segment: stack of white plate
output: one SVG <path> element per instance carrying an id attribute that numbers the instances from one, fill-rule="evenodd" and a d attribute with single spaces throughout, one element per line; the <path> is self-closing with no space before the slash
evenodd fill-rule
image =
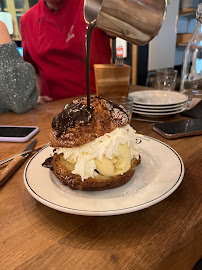
<path id="1" fill-rule="evenodd" d="M 141 115 L 148 116 L 165 116 L 180 113 L 187 109 L 187 105 L 188 97 L 185 95 L 175 91 L 150 90 L 145 90 L 147 91 L 139 91 L 131 92 L 129 95 L 130 98 L 133 98 L 133 112 Z"/>

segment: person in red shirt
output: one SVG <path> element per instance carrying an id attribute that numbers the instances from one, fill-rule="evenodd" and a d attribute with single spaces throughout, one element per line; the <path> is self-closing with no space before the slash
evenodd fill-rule
<path id="1" fill-rule="evenodd" d="M 48 97 L 45 100 L 56 100 L 64 98 L 86 95 L 85 45 L 85 37 L 87 24 L 84 19 L 83 11 L 84 7 L 84 0 L 39 0 L 39 2 L 23 15 L 21 19 L 21 30 L 23 53 L 24 59 L 33 65 L 38 75 L 37 83 L 40 95 Z M 91 74 L 90 89 L 93 94 L 95 91 L 94 64 L 106 64 L 110 63 L 111 53 L 109 36 L 104 32 L 96 28 L 93 32 L 91 50 L 91 56 L 90 60 L 91 66 Z"/>

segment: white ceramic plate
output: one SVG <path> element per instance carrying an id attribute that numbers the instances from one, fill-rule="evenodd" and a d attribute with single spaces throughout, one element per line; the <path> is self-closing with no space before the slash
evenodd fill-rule
<path id="1" fill-rule="evenodd" d="M 163 106 L 165 105 L 160 106 L 148 105 L 141 105 L 134 103 L 133 102 L 133 107 L 135 107 L 141 109 L 150 109 L 155 110 L 153 109 L 158 110 L 172 109 L 174 109 L 172 110 L 177 109 L 183 106 L 188 106 L 188 102 L 187 101 L 176 105 L 167 105 Z"/>
<path id="2" fill-rule="evenodd" d="M 24 182 L 27 189 L 34 198 L 43 204 L 51 208 L 64 212 L 80 215 L 98 216 L 117 215 L 140 210 L 151 206 L 163 200 L 175 191 L 182 181 L 184 174 L 184 165 L 179 155 L 169 146 L 162 142 L 152 138 L 141 135 L 136 136 L 138 148 L 142 151 L 141 156 L 142 160 L 141 164 L 137 166 L 135 174 L 129 182 L 121 187 L 110 190 L 93 192 L 75 191 L 63 185 L 48 168 L 44 168 L 41 164 L 53 153 L 53 148 L 49 147 L 43 149 L 32 157 L 27 164 L 24 173 Z"/>
<path id="3" fill-rule="evenodd" d="M 185 107 L 183 108 L 178 110 L 166 112 L 151 112 L 141 111 L 133 108 L 133 112 L 132 110 L 133 113 L 137 113 L 144 116 L 146 115 L 147 116 L 166 116 L 175 114 L 180 113 L 186 110 L 187 107 Z"/>
<path id="4" fill-rule="evenodd" d="M 148 90 L 144 91 L 135 91 L 129 94 L 129 98 L 133 98 L 133 102 L 136 104 L 145 105 L 153 105 L 157 106 L 164 105 L 179 104 L 187 101 L 188 99 L 189 98 L 185 95 L 175 91 L 171 91 L 153 90 Z"/>
<path id="5" fill-rule="evenodd" d="M 139 111 L 142 112 L 161 113 L 174 112 L 178 111 L 177 112 L 187 108 L 187 105 L 184 105 L 176 108 L 168 109 L 157 109 L 153 108 L 155 109 L 150 108 L 152 109 L 143 108 L 139 108 L 133 105 L 133 110 Z"/>

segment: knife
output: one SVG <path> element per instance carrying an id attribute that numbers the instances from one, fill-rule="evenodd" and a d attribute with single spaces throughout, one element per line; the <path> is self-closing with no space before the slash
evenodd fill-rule
<path id="1" fill-rule="evenodd" d="M 37 152 L 43 148 L 48 147 L 46 146 L 50 146 L 50 143 L 48 143 L 38 148 L 25 151 L 22 152 L 11 156 L 7 158 L 0 161 L 0 166 L 1 166 L 10 161 L 14 159 L 15 157 L 20 156 L 23 154 L 24 157 L 26 153 L 27 154 Z"/>
<path id="2" fill-rule="evenodd" d="M 0 170 L 0 187 L 4 185 L 18 169 L 24 162 L 26 159 L 30 154 L 30 152 L 28 153 L 26 152 L 33 149 L 37 141 L 37 139 L 35 139 L 25 148 L 21 155 L 17 156 L 9 162 L 9 164 L 3 169 L 2 174 Z"/>

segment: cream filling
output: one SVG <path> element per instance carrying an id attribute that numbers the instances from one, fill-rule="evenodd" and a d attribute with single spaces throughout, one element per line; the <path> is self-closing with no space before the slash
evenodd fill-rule
<path id="1" fill-rule="evenodd" d="M 60 148 L 56 149 L 57 154 L 63 154 L 63 158 L 74 165 L 74 170 L 71 172 L 74 174 L 78 174 L 82 177 L 82 181 L 90 177 L 94 178 L 97 174 L 96 170 L 101 174 L 105 176 L 112 176 L 122 174 L 129 170 L 131 165 L 131 160 L 134 158 L 139 159 L 140 152 L 137 147 L 136 140 L 136 131 L 129 125 L 120 128 L 116 128 L 115 130 L 100 137 L 80 147 L 72 148 Z"/>

